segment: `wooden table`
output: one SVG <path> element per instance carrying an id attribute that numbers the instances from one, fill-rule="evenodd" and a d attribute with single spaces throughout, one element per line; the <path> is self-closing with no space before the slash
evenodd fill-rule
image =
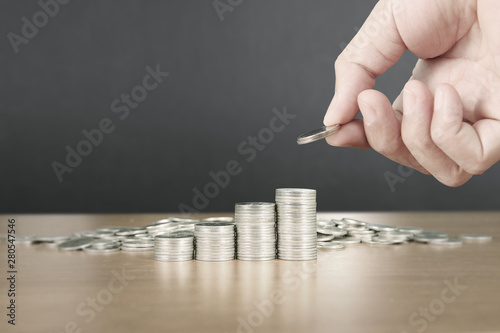
<path id="1" fill-rule="evenodd" d="M 1 332 L 246 332 L 500 332 L 500 212 L 418 213 L 320 213 L 319 218 L 339 218 L 345 216 L 376 223 L 422 227 L 426 229 L 444 231 L 454 235 L 474 232 L 492 234 L 493 242 L 450 248 L 414 243 L 392 246 L 358 244 L 349 246 L 343 251 L 320 250 L 316 261 L 293 262 L 289 261 L 248 262 L 235 260 L 221 263 L 194 261 L 175 263 L 153 261 L 151 253 L 118 252 L 109 254 L 93 254 L 81 251 L 62 251 L 46 245 L 18 245 L 16 268 L 16 326 L 7 325 L 8 280 L 2 277 L 0 284 L 2 296 Z M 0 233 L 6 234 L 8 218 L 15 218 L 17 232 L 24 234 L 59 234 L 111 225 L 142 226 L 169 215 L 167 213 L 134 215 L 2 215 Z M 1 240 L 3 276 L 8 277 L 6 241 Z"/>

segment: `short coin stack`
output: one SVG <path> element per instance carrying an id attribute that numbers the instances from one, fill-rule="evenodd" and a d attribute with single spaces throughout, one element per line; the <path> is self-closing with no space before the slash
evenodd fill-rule
<path id="1" fill-rule="evenodd" d="M 161 234 L 154 237 L 154 259 L 160 261 L 185 261 L 193 259 L 194 249 L 194 235 L 190 232 L 179 231 L 168 234 Z"/>
<path id="2" fill-rule="evenodd" d="M 149 236 L 150 237 L 135 237 L 131 239 L 128 238 L 121 241 L 121 250 L 126 251 L 152 251 L 154 248 L 154 238 Z"/>
<path id="3" fill-rule="evenodd" d="M 295 189 L 283 188 L 276 190 L 277 220 L 278 242 L 278 259 L 291 260 L 312 260 L 317 258 L 316 209 L 316 190 L 308 189 Z"/>
<path id="4" fill-rule="evenodd" d="M 235 206 L 235 220 L 237 235 L 237 259 L 244 260 L 271 260 L 276 258 L 276 241 L 275 218 L 275 204 L 264 202 L 249 202 L 247 203 L 237 203 Z"/>
<path id="5" fill-rule="evenodd" d="M 235 226 L 233 223 L 225 222 L 204 222 L 195 225 L 195 256 L 197 260 L 208 261 L 222 261 L 233 260 L 235 256 Z"/>

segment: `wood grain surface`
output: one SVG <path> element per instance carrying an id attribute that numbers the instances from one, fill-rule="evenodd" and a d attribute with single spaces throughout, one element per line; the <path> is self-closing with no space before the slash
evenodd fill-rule
<path id="1" fill-rule="evenodd" d="M 319 250 L 318 260 L 299 262 L 288 261 L 248 262 L 236 260 L 222 263 L 194 261 L 176 263 L 153 261 L 151 252 L 96 254 L 79 251 L 62 251 L 47 245 L 17 245 L 16 306 L 16 326 L 7 324 L 8 288 L 7 245 L 4 239 L 0 242 L 3 277 L 0 283 L 2 306 L 1 332 L 246 332 L 500 332 L 500 212 L 412 213 L 346 213 L 320 213 L 319 218 L 351 217 L 374 223 L 420 227 L 447 232 L 453 236 L 462 233 L 486 233 L 493 236 L 493 242 L 466 244 L 455 249 L 414 243 L 392 246 L 358 244 L 349 246 L 343 251 Z M 140 226 L 149 224 L 170 214 L 138 214 L 129 215 L 1 215 L 0 233 L 6 234 L 8 219 L 15 218 L 17 234 L 65 234 L 80 230 L 89 230 L 108 225 Z M 231 214 L 206 214 L 201 216 L 219 216 Z"/>

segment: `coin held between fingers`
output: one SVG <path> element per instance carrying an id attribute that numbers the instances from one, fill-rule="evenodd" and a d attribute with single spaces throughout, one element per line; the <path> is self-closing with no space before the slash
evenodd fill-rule
<path id="1" fill-rule="evenodd" d="M 306 144 L 320 140 L 330 136 L 338 132 L 340 128 L 340 124 L 335 124 L 337 125 L 327 126 L 323 126 L 319 128 L 301 135 L 297 138 L 297 144 L 301 145 Z"/>

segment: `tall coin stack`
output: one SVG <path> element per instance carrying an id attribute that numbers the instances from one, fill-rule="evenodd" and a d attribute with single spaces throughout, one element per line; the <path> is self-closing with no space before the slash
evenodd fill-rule
<path id="1" fill-rule="evenodd" d="M 277 220 L 278 242 L 278 259 L 291 260 L 312 260 L 317 258 L 317 238 L 316 229 L 317 225 L 316 206 L 316 190 L 308 189 L 301 189 L 284 188 L 276 190 Z"/>
<path id="2" fill-rule="evenodd" d="M 275 218 L 275 204 L 263 202 L 249 202 L 247 203 L 237 203 L 235 206 L 235 220 L 237 235 L 236 241 L 237 247 L 237 259 L 244 260 L 272 260 L 276 258 L 276 241 Z"/>
<path id="3" fill-rule="evenodd" d="M 233 223 L 223 222 L 203 222 L 195 225 L 195 257 L 197 260 L 210 261 L 222 261 L 233 260 L 235 257 L 235 226 Z"/>
<path id="4" fill-rule="evenodd" d="M 154 237 L 154 259 L 160 261 L 185 261 L 193 259 L 194 247 L 194 237 L 192 233 L 182 232 L 175 232 L 168 234 L 161 234 Z"/>

